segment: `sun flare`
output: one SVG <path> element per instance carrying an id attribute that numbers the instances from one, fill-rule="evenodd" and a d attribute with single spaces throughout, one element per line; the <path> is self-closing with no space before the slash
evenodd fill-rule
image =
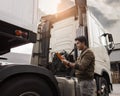
<path id="1" fill-rule="evenodd" d="M 41 10 L 42 11 L 46 13 L 44 14 L 53 14 L 57 12 L 57 6 L 60 2 L 60 0 L 39 0 L 39 7 Z"/>

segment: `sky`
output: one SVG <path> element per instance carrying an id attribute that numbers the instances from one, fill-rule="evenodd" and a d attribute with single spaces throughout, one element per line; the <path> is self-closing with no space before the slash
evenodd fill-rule
<path id="1" fill-rule="evenodd" d="M 41 10 L 42 11 L 46 13 L 47 14 L 52 14 L 57 12 L 57 4 L 61 3 L 60 2 L 60 0 L 39 0 L 39 7 Z"/>
<path id="2" fill-rule="evenodd" d="M 33 44 L 27 44 L 17 47 L 11 49 L 11 52 L 17 53 L 30 54 L 32 53 Z"/>
<path id="3" fill-rule="evenodd" d="M 114 33 L 114 38 L 116 43 L 119 43 L 120 41 L 118 41 L 117 37 L 118 39 L 120 35 L 118 35 L 118 33 L 120 34 L 119 29 L 120 31 L 120 0 L 87 0 L 89 7 L 92 12 L 102 25 L 103 27 L 109 31 L 109 32 Z M 59 4 L 63 2 L 65 8 L 66 5 L 67 7 L 69 3 L 70 6 L 71 5 L 71 1 L 75 1 L 73 0 L 39 0 L 39 6 L 40 10 L 46 14 L 52 14 L 57 12 L 57 4 Z M 32 50 L 32 44 L 28 44 L 17 48 L 12 49 L 12 52 L 24 53 L 31 54 Z"/>

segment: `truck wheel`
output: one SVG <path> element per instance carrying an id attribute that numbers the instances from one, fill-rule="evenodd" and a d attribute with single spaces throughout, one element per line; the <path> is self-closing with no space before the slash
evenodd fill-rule
<path id="1" fill-rule="evenodd" d="M 109 96 L 108 84 L 107 83 L 106 79 L 102 78 L 101 81 L 101 95 L 99 96 Z"/>
<path id="2" fill-rule="evenodd" d="M 0 96 L 54 96 L 50 87 L 45 81 L 46 80 L 44 80 L 37 76 L 32 75 L 28 74 L 30 75 L 24 75 L 16 77 L 15 77 L 4 82 L 3 83 L 1 88 L 0 86 L 0 94 L 1 94 Z"/>

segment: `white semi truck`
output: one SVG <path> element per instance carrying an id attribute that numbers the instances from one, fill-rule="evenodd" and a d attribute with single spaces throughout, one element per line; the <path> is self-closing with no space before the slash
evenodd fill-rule
<path id="1" fill-rule="evenodd" d="M 35 43 L 34 45 L 32 57 L 31 61 L 32 65 L 18 65 L 16 64 L 0 66 L 0 96 L 79 96 L 79 87 L 77 86 L 78 82 L 77 78 L 74 75 L 74 70 L 70 69 L 66 69 L 64 65 L 60 61 L 53 53 L 59 52 L 64 55 L 72 62 L 76 60 L 78 52 L 74 46 L 74 39 L 76 36 L 85 35 L 88 41 L 88 46 L 94 51 L 96 58 L 96 65 L 95 76 L 97 92 L 97 95 L 104 96 L 108 96 L 112 88 L 108 54 L 110 54 L 113 47 L 113 42 L 112 35 L 108 33 L 103 32 L 102 28 L 92 14 L 86 8 L 87 4 L 86 4 L 85 0 L 76 0 L 76 5 L 72 8 L 60 13 L 54 15 L 42 17 L 41 22 L 38 27 L 38 31 L 36 35 L 37 25 L 37 16 L 38 0 L 2 0 L 0 3 L 0 41 L 1 45 L 0 50 L 0 55 L 10 52 L 11 48 L 15 47 L 32 42 Z M 65 51 L 61 53 L 62 50 L 66 50 Z M 36 37 L 37 34 L 37 38 Z"/>
<path id="2" fill-rule="evenodd" d="M 74 70 L 69 68 L 66 68 L 60 61 L 56 56 L 57 51 L 58 52 L 64 55 L 65 55 L 66 58 L 72 62 L 74 62 L 77 58 L 78 54 L 80 54 L 76 49 L 74 45 L 74 39 L 79 36 L 86 36 L 88 43 L 88 47 L 94 52 L 95 56 L 95 72 L 94 77 L 96 81 L 96 86 L 97 90 L 96 91 L 98 96 L 108 96 L 109 94 L 112 90 L 112 83 L 111 78 L 110 63 L 109 56 L 111 52 L 114 47 L 114 43 L 113 40 L 112 35 L 105 30 L 98 21 L 92 13 L 90 12 L 89 7 L 88 8 L 85 0 L 76 0 L 76 6 L 70 8 L 59 13 L 52 15 L 43 16 L 41 19 L 41 23 L 39 24 L 38 31 L 38 40 L 36 44 L 34 45 L 33 52 L 32 64 L 36 64 L 51 69 L 53 73 L 56 77 L 60 88 L 61 90 L 62 96 L 76 96 L 77 92 L 74 90 L 77 83 L 77 82 L 74 76 Z"/>

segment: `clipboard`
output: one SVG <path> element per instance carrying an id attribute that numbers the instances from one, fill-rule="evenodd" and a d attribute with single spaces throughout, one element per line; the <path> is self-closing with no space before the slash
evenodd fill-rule
<path id="1" fill-rule="evenodd" d="M 63 58 L 61 54 L 57 52 L 56 54 L 58 58 L 62 61 L 64 58 L 64 56 Z M 65 65 L 68 69 L 70 67 L 66 65 Z M 68 63 L 62 62 L 66 64 Z"/>
<path id="2" fill-rule="evenodd" d="M 61 54 L 57 52 L 56 54 L 58 58 L 62 61 L 62 59 L 64 59 Z"/>

